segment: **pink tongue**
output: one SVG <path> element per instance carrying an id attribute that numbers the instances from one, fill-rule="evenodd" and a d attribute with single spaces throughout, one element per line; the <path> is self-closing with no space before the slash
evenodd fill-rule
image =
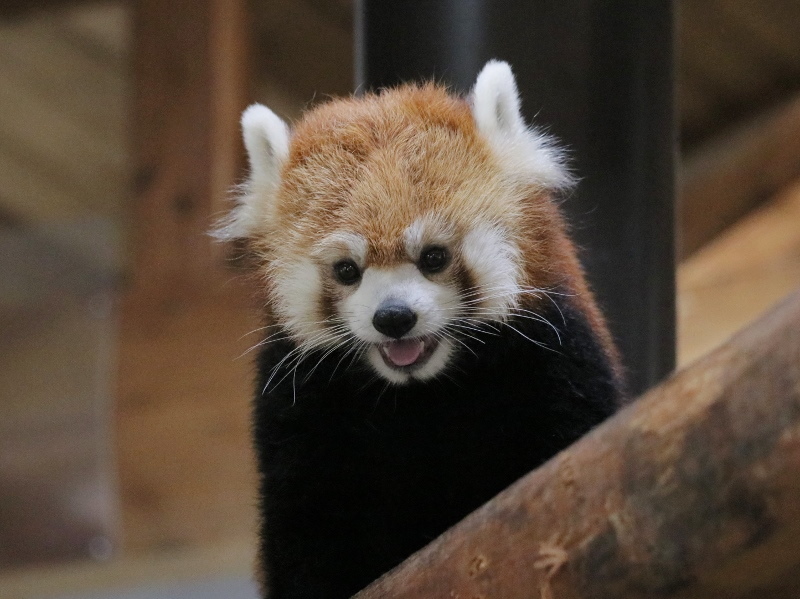
<path id="1" fill-rule="evenodd" d="M 390 361 L 396 366 L 406 366 L 412 364 L 418 359 L 422 352 L 424 347 L 423 341 L 410 339 L 411 340 L 401 340 L 389 342 L 385 345 L 385 352 Z"/>

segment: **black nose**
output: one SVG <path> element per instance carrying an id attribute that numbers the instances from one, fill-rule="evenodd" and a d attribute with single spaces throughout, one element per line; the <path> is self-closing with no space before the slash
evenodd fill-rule
<path id="1" fill-rule="evenodd" d="M 417 321 L 417 315 L 407 305 L 396 303 L 384 304 L 377 309 L 372 320 L 374 328 L 378 331 L 388 336 L 395 338 L 399 338 L 412 329 Z"/>

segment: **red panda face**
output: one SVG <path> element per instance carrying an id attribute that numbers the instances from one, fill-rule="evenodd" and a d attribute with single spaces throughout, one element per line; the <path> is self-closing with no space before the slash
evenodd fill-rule
<path id="1" fill-rule="evenodd" d="M 427 213 L 398 228 L 393 239 L 391 256 L 381 258 L 374 239 L 353 230 L 340 230 L 327 235 L 314 244 L 309 260 L 303 260 L 303 284 L 309 285 L 304 296 L 316 299 L 303 305 L 283 303 L 281 310 L 288 322 L 318 323 L 301 334 L 312 343 L 320 340 L 326 345 L 339 343 L 364 357 L 379 375 L 394 383 L 430 379 L 446 368 L 453 353 L 482 323 L 503 320 L 516 305 L 520 294 L 518 250 L 500 226 L 477 224 L 464 233 L 434 214 Z M 288 299 L 297 295 L 300 279 L 285 273 L 275 279 L 276 296 Z"/>
<path id="2" fill-rule="evenodd" d="M 341 351 L 367 362 L 378 375 L 395 384 L 431 379 L 444 372 L 467 338 L 506 319 L 551 282 L 549 264 L 558 244 L 549 231 L 563 229 L 547 194 L 568 181 L 559 156 L 546 139 L 523 124 L 512 74 L 505 63 L 489 63 L 479 77 L 470 100 L 450 96 L 440 86 L 406 87 L 360 98 L 329 102 L 306 115 L 291 134 L 281 120 L 263 106 L 252 106 L 243 116 L 243 127 L 252 170 L 248 188 L 221 235 L 245 238 L 260 262 L 272 314 L 297 344 L 299 354 L 315 349 Z"/>

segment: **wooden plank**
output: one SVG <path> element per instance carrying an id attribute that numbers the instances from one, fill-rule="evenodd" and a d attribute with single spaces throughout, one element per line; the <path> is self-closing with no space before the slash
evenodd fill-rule
<path id="1" fill-rule="evenodd" d="M 6 147 L 7 139 L 0 138 L 0 208 L 11 220 L 32 223 L 43 224 L 65 219 L 87 217 L 88 211 L 81 198 L 73 189 L 65 188 L 57 178 L 47 177 L 28 160 L 20 154 L 19 150 Z"/>
<path id="2" fill-rule="evenodd" d="M 56 180 L 64 190 L 66 197 L 80 197 L 79 203 L 73 208 L 76 213 L 92 210 L 107 212 L 122 203 L 118 200 L 123 196 L 126 159 L 124 148 L 113 143 L 113 136 L 99 135 L 60 112 L 56 102 L 43 101 L 22 81 L 6 70 L 0 70 L 0 88 L 4 89 L 0 97 L 0 135 L 5 151 L 16 153 L 33 168 L 42 171 L 42 175 Z M 26 202 L 39 203 L 42 198 L 33 196 L 24 198 Z M 108 197 L 117 199 L 117 203 L 109 202 Z"/>
<path id="3" fill-rule="evenodd" d="M 686 72 L 691 68 L 678 64 L 678 86 L 676 97 L 680 118 L 679 127 L 682 134 L 688 131 L 691 137 L 695 131 L 703 131 L 713 119 L 713 106 L 709 100 L 707 90 Z"/>
<path id="4" fill-rule="evenodd" d="M 129 164 L 124 124 L 127 84 L 123 61 L 109 51 L 101 51 L 87 24 L 80 28 L 80 20 L 73 26 L 73 21 L 88 13 L 100 12 L 112 38 L 125 28 L 125 7 L 107 5 L 0 23 L 0 149 L 0 211 L 5 219 L 21 226 L 54 255 L 64 252 L 71 259 L 84 259 L 83 271 L 94 272 L 120 268 L 119 235 L 123 230 L 123 215 L 128 199 Z"/>
<path id="5" fill-rule="evenodd" d="M 791 290 L 800 286 L 800 179 L 765 204 L 683 262 L 677 270 L 677 312 L 678 364 L 682 366 L 704 355 L 727 340 L 732 333 L 753 320 Z"/>
<path id="6" fill-rule="evenodd" d="M 800 291 L 719 350 L 657 387 L 572 447 L 528 475 L 356 597 L 389 599 L 427 597 L 528 599 L 535 596 L 543 598 L 649 598 L 659 596 L 703 598 L 772 597 L 771 588 L 800 590 L 800 503 L 800 337 Z"/>
<path id="7" fill-rule="evenodd" d="M 678 28 L 680 64 L 681 87 L 701 87 L 704 91 L 704 103 L 711 109 L 712 117 L 704 122 L 696 120 L 690 113 L 682 113 L 680 121 L 692 125 L 681 131 L 683 146 L 692 148 L 741 121 L 780 103 L 797 91 L 800 63 L 797 59 L 800 46 L 795 25 L 800 17 L 800 4 L 788 0 L 764 0 L 755 4 L 734 0 L 688 0 L 680 3 Z"/>
<path id="8" fill-rule="evenodd" d="M 102 139 L 104 144 L 112 143 L 117 146 L 116 154 L 126 151 L 125 113 L 129 88 L 126 57 L 96 50 L 97 45 L 87 33 L 74 33 L 66 17 L 48 16 L 19 22 L 3 23 L 0 27 L 0 70 L 10 78 L 9 85 L 18 80 L 33 100 L 49 105 L 51 110 L 75 122 L 90 133 Z M 107 32 L 109 38 L 120 37 L 123 44 L 126 22 L 114 24 Z M 8 119 L 11 115 L 1 114 L 0 121 Z M 57 150 L 53 148 L 54 157 L 58 157 Z M 38 128 L 35 120 L 30 127 Z M 27 107 L 23 101 L 19 109 Z"/>
<path id="9" fill-rule="evenodd" d="M 679 255 L 684 259 L 800 175 L 800 94 L 786 103 L 714 140 L 685 159 L 679 201 Z"/>
<path id="10" fill-rule="evenodd" d="M 119 214 L 124 203 L 128 161 L 123 135 L 123 114 L 125 82 L 120 63 L 108 62 L 88 53 L 70 39 L 58 17 L 53 15 L 0 25 L 0 138 L 0 151 L 3 155 L 0 165 L 0 203 L 6 213 L 23 222 L 36 225 L 47 224 L 59 219 L 107 218 L 119 224 Z"/>
<path id="11" fill-rule="evenodd" d="M 213 118 L 210 124 L 210 149 L 211 153 L 209 191 L 211 198 L 210 215 L 215 218 L 228 209 L 227 194 L 231 186 L 241 176 L 244 163 L 239 123 L 242 111 L 252 96 L 251 84 L 252 54 L 250 29 L 252 28 L 249 4 L 246 0 L 237 0 L 230 2 L 218 0 L 209 3 L 210 17 L 210 29 L 209 34 L 210 52 L 208 68 L 211 81 L 211 111 Z"/>
<path id="12" fill-rule="evenodd" d="M 224 542 L 233 537 L 254 539 L 256 527 L 255 499 L 256 481 L 249 433 L 252 378 L 249 360 L 239 357 L 258 339 L 241 335 L 257 327 L 239 287 L 231 283 L 222 290 L 173 307 L 170 315 L 163 311 L 126 313 L 121 332 L 118 409 L 116 416 L 116 434 L 125 549 L 138 553 L 162 549 Z"/>
<path id="13" fill-rule="evenodd" d="M 257 327 L 246 298 L 250 296 L 225 268 L 223 254 L 207 234 L 229 188 L 236 180 L 241 162 L 238 117 L 247 100 L 247 23 L 244 0 L 182 0 L 166 3 L 156 0 L 138 0 L 135 5 L 134 98 L 131 118 L 136 178 L 132 272 L 122 301 L 118 384 L 117 439 L 125 549 L 135 551 L 208 542 L 247 534 L 254 530 L 253 490 L 255 486 L 248 441 L 250 378 L 248 361 L 234 359 L 254 342 L 241 335 Z"/>

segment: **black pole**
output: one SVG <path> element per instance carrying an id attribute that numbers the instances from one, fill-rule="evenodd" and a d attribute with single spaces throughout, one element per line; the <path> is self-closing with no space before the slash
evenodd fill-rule
<path id="1" fill-rule="evenodd" d="M 515 71 L 526 115 L 552 131 L 571 150 L 573 167 L 580 180 L 576 193 L 564 203 L 592 285 L 607 316 L 624 357 L 631 393 L 641 392 L 673 370 L 675 357 L 674 290 L 674 165 L 675 132 L 673 120 L 672 3 L 668 0 L 643 2 L 632 0 L 506 0 L 360 0 L 356 7 L 356 89 L 374 89 L 403 81 L 436 78 L 465 93 L 488 58 L 506 59 Z"/>

